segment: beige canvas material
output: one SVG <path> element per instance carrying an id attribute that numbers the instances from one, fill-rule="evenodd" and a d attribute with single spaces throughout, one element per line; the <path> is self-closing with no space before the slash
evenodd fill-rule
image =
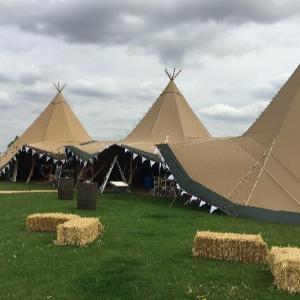
<path id="1" fill-rule="evenodd" d="M 115 144 L 116 144 L 116 141 L 92 141 L 92 142 L 80 144 L 73 144 L 73 148 L 74 147 L 83 152 L 92 155 L 103 152 L 106 149 Z"/>
<path id="2" fill-rule="evenodd" d="M 145 152 L 154 153 L 156 144 L 163 143 L 171 143 L 187 141 L 191 141 L 196 138 L 205 139 L 209 139 L 210 135 L 199 119 L 192 110 L 173 80 L 171 80 L 147 113 L 137 125 L 121 143 L 125 146 L 129 146 Z"/>
<path id="3" fill-rule="evenodd" d="M 300 214 L 300 141 L 299 137 L 300 127 L 300 67 L 298 67 L 269 105 L 254 123 L 242 136 L 233 138 L 218 138 L 205 141 L 198 141 L 191 143 L 177 143 L 170 146 L 177 159 L 191 178 L 213 191 L 235 203 L 278 211 L 295 212 Z"/>
<path id="4" fill-rule="evenodd" d="M 7 165 L 10 161 L 23 146 L 27 146 L 47 154 L 55 156 L 64 155 L 64 146 L 74 144 L 87 142 L 91 140 L 91 138 L 66 101 L 62 93 L 58 92 L 54 98 L 39 116 L 18 139 L 0 158 L 0 170 Z"/>

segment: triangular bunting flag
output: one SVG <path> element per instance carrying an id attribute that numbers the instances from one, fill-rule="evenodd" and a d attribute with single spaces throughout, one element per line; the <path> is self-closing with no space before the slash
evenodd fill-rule
<path id="1" fill-rule="evenodd" d="M 218 207 L 212 206 L 211 206 L 210 210 L 210 214 L 211 214 L 218 209 Z"/>
<path id="2" fill-rule="evenodd" d="M 155 163 L 155 161 L 150 161 L 150 166 L 152 167 Z"/>
<path id="3" fill-rule="evenodd" d="M 133 153 L 133 159 L 135 159 L 138 155 L 139 154 Z"/>
<path id="4" fill-rule="evenodd" d="M 192 196 L 190 199 L 190 203 L 194 202 L 192 201 L 197 201 L 198 198 L 196 196 Z"/>
<path id="5" fill-rule="evenodd" d="M 43 153 L 39 153 L 39 157 L 40 159 L 45 155 Z"/>
<path id="6" fill-rule="evenodd" d="M 142 163 L 146 161 L 147 159 L 144 157 L 142 157 Z"/>
<path id="7" fill-rule="evenodd" d="M 175 179 L 173 175 L 171 175 L 173 174 L 169 175 L 168 179 L 170 180 L 174 180 Z"/>
<path id="8" fill-rule="evenodd" d="M 199 207 L 201 207 L 205 205 L 207 203 L 205 201 L 201 200 L 199 204 Z"/>

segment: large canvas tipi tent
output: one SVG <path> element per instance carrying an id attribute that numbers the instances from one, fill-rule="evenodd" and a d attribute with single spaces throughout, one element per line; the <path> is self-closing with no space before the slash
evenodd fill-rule
<path id="1" fill-rule="evenodd" d="M 172 172 L 182 188 L 207 202 L 211 205 L 217 206 L 227 214 L 250 217 L 288 223 L 300 223 L 300 141 L 298 136 L 300 131 L 300 67 L 298 67 L 262 114 L 242 136 L 234 138 L 218 138 L 203 142 L 199 141 L 192 143 L 181 143 L 173 145 L 159 145 L 160 150 Z"/>
<path id="2" fill-rule="evenodd" d="M 169 78 L 169 82 L 158 98 L 154 103 L 150 109 L 141 120 L 123 141 L 121 142 L 122 146 L 142 156 L 155 160 L 159 160 L 159 157 L 156 152 L 156 144 L 164 143 L 189 142 L 195 139 L 202 140 L 206 140 L 210 139 L 210 135 L 206 129 L 191 108 L 176 85 L 174 81 L 180 71 L 175 74 L 175 68 L 172 74 L 165 70 Z"/>
<path id="3" fill-rule="evenodd" d="M 75 145 L 68 148 L 71 152 L 84 161 L 91 160 L 96 156 L 113 145 L 117 144 L 141 156 L 154 161 L 160 161 L 160 157 L 156 150 L 156 144 L 165 143 L 170 143 L 186 141 L 191 141 L 195 139 L 206 140 L 210 138 L 210 134 L 195 114 L 174 82 L 180 71 L 176 73 L 175 68 L 171 74 L 166 70 L 169 80 L 168 84 L 146 114 L 127 136 L 126 138 L 120 141 L 97 141 L 80 145 Z"/>
<path id="4" fill-rule="evenodd" d="M 91 137 L 84 128 L 66 101 L 62 93 L 63 87 L 56 85 L 58 91 L 56 95 L 53 99 L 39 116 L 28 128 L 0 157 L 0 171 L 6 168 L 13 159 L 24 147 L 32 149 L 35 152 L 41 153 L 56 159 L 63 159 L 65 156 L 65 146 L 92 141 Z"/>

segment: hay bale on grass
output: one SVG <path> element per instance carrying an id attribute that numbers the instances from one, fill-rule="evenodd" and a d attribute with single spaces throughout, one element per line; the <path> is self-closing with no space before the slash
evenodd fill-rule
<path id="1" fill-rule="evenodd" d="M 54 242 L 58 245 L 73 245 L 82 246 L 87 244 L 95 240 L 103 231 L 103 227 L 98 218 L 81 218 L 79 219 L 73 219 L 65 223 L 58 226 L 57 231 L 57 240 Z"/>
<path id="2" fill-rule="evenodd" d="M 54 213 L 35 213 L 37 214 L 32 214 L 27 217 L 26 223 L 26 227 L 27 231 L 36 232 L 54 232 L 58 229 L 57 228 L 58 225 L 71 220 L 80 218 L 80 216 L 74 214 Z"/>
<path id="3" fill-rule="evenodd" d="M 272 247 L 267 257 L 267 261 L 269 265 L 271 271 L 274 277 L 274 282 L 276 286 L 280 289 L 287 291 L 290 293 L 300 293 L 300 248 L 286 247 Z"/>
<path id="4" fill-rule="evenodd" d="M 204 231 L 198 231 L 195 235 L 193 252 L 194 256 L 215 259 L 231 261 L 250 262 L 263 262 L 265 261 L 268 249 L 266 244 L 260 235 L 252 235 L 229 233 L 224 233 Z"/>

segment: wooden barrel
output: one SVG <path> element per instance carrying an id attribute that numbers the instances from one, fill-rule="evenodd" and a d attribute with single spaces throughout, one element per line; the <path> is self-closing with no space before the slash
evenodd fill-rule
<path id="1" fill-rule="evenodd" d="M 98 193 L 97 188 L 97 183 L 92 182 L 90 183 L 85 182 L 81 182 L 78 189 L 77 196 L 77 208 L 80 209 L 94 210 L 96 209 Z"/>
<path id="2" fill-rule="evenodd" d="M 74 170 L 72 169 L 65 169 L 63 172 L 65 177 L 75 178 L 74 177 Z"/>
<path id="3" fill-rule="evenodd" d="M 65 177 L 64 178 L 60 178 L 59 182 L 58 191 L 58 198 L 62 200 L 72 200 L 74 195 L 74 180 L 73 178 Z"/>

